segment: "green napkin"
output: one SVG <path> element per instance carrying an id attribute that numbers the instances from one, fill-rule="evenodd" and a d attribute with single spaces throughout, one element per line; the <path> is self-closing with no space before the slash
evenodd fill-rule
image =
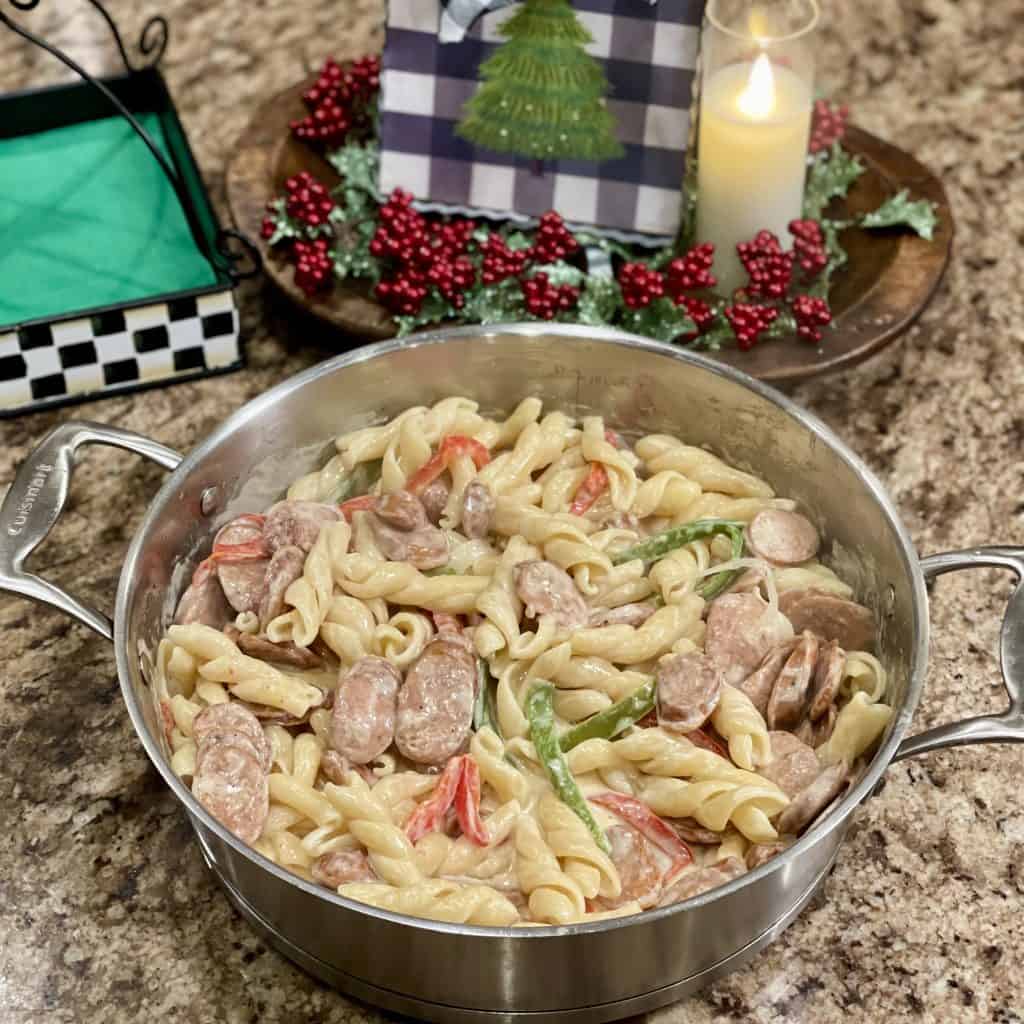
<path id="1" fill-rule="evenodd" d="M 0 325 L 146 298 L 215 283 L 215 275 L 193 239 L 176 194 L 148 149 L 122 117 L 112 117 L 0 141 Z M 167 150 L 158 114 L 139 114 L 138 118 L 165 154 Z"/>

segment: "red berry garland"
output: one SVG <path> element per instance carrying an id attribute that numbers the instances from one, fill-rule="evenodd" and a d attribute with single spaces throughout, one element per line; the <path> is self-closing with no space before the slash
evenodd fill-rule
<path id="1" fill-rule="evenodd" d="M 667 292 L 678 305 L 682 292 L 715 287 L 717 280 L 711 272 L 714 258 L 714 244 L 704 243 L 690 249 L 686 254 L 671 261 L 668 265 L 666 278 Z"/>
<path id="2" fill-rule="evenodd" d="M 481 269 L 481 282 L 486 285 L 498 283 L 511 277 L 519 277 L 525 269 L 530 253 L 528 249 L 510 250 L 503 238 L 498 233 L 490 233 L 481 249 L 482 258 Z"/>
<path id="3" fill-rule="evenodd" d="M 804 279 L 813 279 L 824 269 L 828 262 L 828 254 L 820 224 L 815 219 L 792 220 L 788 226 L 794 238 L 793 250 L 795 258 L 803 273 Z"/>
<path id="4" fill-rule="evenodd" d="M 685 307 L 688 315 L 697 327 L 698 334 L 706 332 L 713 324 L 716 315 L 714 310 L 710 304 L 698 298 L 689 296 L 681 296 L 675 303 Z"/>
<path id="5" fill-rule="evenodd" d="M 367 56 L 356 61 L 346 69 L 330 58 L 326 61 L 314 85 L 303 94 L 303 99 L 311 112 L 304 118 L 292 122 L 290 126 L 296 137 L 306 142 L 331 148 L 341 144 L 355 126 L 364 130 L 370 123 L 365 109 L 379 88 L 380 61 L 376 56 Z"/>
<path id="6" fill-rule="evenodd" d="M 761 333 L 769 327 L 778 318 L 778 311 L 775 307 L 743 303 L 737 303 L 724 309 L 724 313 L 737 339 L 737 346 L 743 350 L 749 350 L 756 344 Z"/>
<path id="7" fill-rule="evenodd" d="M 286 180 L 286 211 L 290 217 L 312 227 L 318 227 L 328 222 L 329 215 L 335 207 L 328 190 L 306 170 Z"/>
<path id="8" fill-rule="evenodd" d="M 553 211 L 549 211 L 540 218 L 532 249 L 533 260 L 542 263 L 551 263 L 573 254 L 579 249 L 579 243 L 566 227 L 560 215 Z"/>
<path id="9" fill-rule="evenodd" d="M 845 134 L 850 109 L 845 105 L 830 104 L 826 99 L 817 99 L 813 108 L 811 133 L 809 143 L 809 152 L 816 153 L 827 150 L 836 142 L 840 141 Z"/>
<path id="10" fill-rule="evenodd" d="M 798 295 L 793 299 L 791 306 L 797 325 L 797 334 L 800 339 L 815 344 L 822 340 L 821 327 L 831 322 L 832 317 L 827 303 L 824 299 L 803 295 Z"/>
<path id="11" fill-rule="evenodd" d="M 620 269 L 618 279 L 625 304 L 634 309 L 644 308 L 665 294 L 664 278 L 661 273 L 650 268 L 645 264 L 637 262 L 626 262 Z"/>
<path id="12" fill-rule="evenodd" d="M 792 279 L 793 253 L 783 251 L 777 237 L 769 231 L 761 230 L 752 241 L 737 244 L 737 253 L 747 272 L 749 280 L 745 290 L 748 295 L 766 298 L 782 298 L 788 290 Z"/>
<path id="13" fill-rule="evenodd" d="M 555 286 L 549 283 L 549 276 L 542 272 L 521 281 L 521 287 L 527 311 L 533 316 L 545 320 L 551 320 L 559 312 L 568 312 L 576 306 L 579 298 L 579 290 L 569 285 Z"/>
<path id="14" fill-rule="evenodd" d="M 332 270 L 332 262 L 329 252 L 329 242 L 323 238 L 318 238 L 310 242 L 295 240 L 291 254 L 296 264 L 294 276 L 295 282 L 308 297 L 323 289 L 329 284 Z"/>

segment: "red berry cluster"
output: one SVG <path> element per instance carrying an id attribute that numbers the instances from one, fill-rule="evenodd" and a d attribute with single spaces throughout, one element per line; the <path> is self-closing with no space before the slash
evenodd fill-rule
<path id="1" fill-rule="evenodd" d="M 813 344 L 818 343 L 822 338 L 820 327 L 824 326 L 831 322 L 832 317 L 827 302 L 823 299 L 800 294 L 792 300 L 791 306 L 797 325 L 797 334 L 800 339 Z"/>
<path id="2" fill-rule="evenodd" d="M 703 333 L 711 327 L 715 319 L 715 312 L 710 304 L 696 297 L 681 295 L 675 300 L 677 305 L 684 306 L 688 315 L 697 327 L 698 333 Z"/>
<path id="3" fill-rule="evenodd" d="M 378 299 L 393 312 L 408 315 L 418 313 L 431 286 L 456 308 L 461 308 L 465 301 L 464 292 L 475 284 L 476 272 L 472 263 L 464 256 L 476 227 L 475 221 L 465 219 L 432 223 L 412 207 L 412 195 L 396 188 L 379 212 L 378 227 L 369 245 L 371 255 L 394 263 L 393 274 L 378 284 L 375 293 Z"/>
<path id="4" fill-rule="evenodd" d="M 724 309 L 724 314 L 736 337 L 738 347 L 742 350 L 749 350 L 756 344 L 761 333 L 769 327 L 777 318 L 780 312 L 775 307 L 745 303 L 737 303 Z"/>
<path id="5" fill-rule="evenodd" d="M 365 108 L 379 88 L 380 61 L 376 56 L 365 56 L 345 68 L 332 59 L 326 61 L 314 85 L 302 95 L 310 113 L 306 117 L 292 122 L 290 126 L 294 135 L 301 140 L 330 147 L 340 145 L 354 127 L 365 128 L 369 122 Z"/>
<path id="6" fill-rule="evenodd" d="M 330 282 L 332 270 L 332 263 L 329 251 L 329 242 L 323 238 L 318 238 L 310 242 L 295 239 L 292 250 L 292 256 L 295 261 L 295 269 L 294 278 L 296 283 L 308 297 L 326 287 Z"/>
<path id="7" fill-rule="evenodd" d="M 580 244 L 566 227 L 561 216 L 554 211 L 549 211 L 541 216 L 532 248 L 532 260 L 542 263 L 550 263 L 565 258 L 578 250 Z"/>
<path id="8" fill-rule="evenodd" d="M 482 247 L 481 280 L 483 284 L 488 285 L 498 283 L 511 277 L 517 277 L 523 273 L 531 253 L 528 249 L 511 250 L 503 238 L 496 232 L 491 232 Z"/>
<path id="9" fill-rule="evenodd" d="M 533 316 L 545 320 L 551 320 L 560 311 L 569 311 L 575 307 L 579 298 L 580 290 L 568 285 L 555 286 L 550 283 L 548 275 L 544 273 L 538 273 L 533 276 L 522 280 L 521 286 L 527 311 Z"/>
<path id="10" fill-rule="evenodd" d="M 623 264 L 618 273 L 618 279 L 624 303 L 632 309 L 644 308 L 656 299 L 665 295 L 665 279 L 661 273 L 640 262 L 628 262 Z"/>
<path id="11" fill-rule="evenodd" d="M 832 104 L 823 98 L 815 101 L 812 116 L 812 125 L 808 151 L 815 153 L 829 149 L 833 143 L 842 139 L 845 133 L 850 109 L 845 105 Z"/>
<path id="12" fill-rule="evenodd" d="M 328 222 L 328 218 L 335 205 L 326 187 L 315 179 L 307 170 L 288 178 L 285 184 L 286 192 L 286 211 L 290 217 L 311 227 L 318 227 Z"/>
<path id="13" fill-rule="evenodd" d="M 714 287 L 717 281 L 711 272 L 714 258 L 714 244 L 704 243 L 690 249 L 686 254 L 671 261 L 667 268 L 667 292 L 680 305 L 681 292 Z"/>
<path id="14" fill-rule="evenodd" d="M 739 257 L 748 275 L 749 280 L 745 290 L 748 295 L 766 298 L 782 298 L 786 293 L 792 280 L 793 253 L 783 251 L 777 237 L 767 230 L 761 230 L 752 241 L 738 243 L 737 250 Z"/>
<path id="15" fill-rule="evenodd" d="M 805 278 L 809 280 L 815 278 L 827 265 L 828 257 L 823 234 L 819 222 L 811 219 L 793 220 L 787 225 L 794 238 L 793 250 L 795 259 Z"/>

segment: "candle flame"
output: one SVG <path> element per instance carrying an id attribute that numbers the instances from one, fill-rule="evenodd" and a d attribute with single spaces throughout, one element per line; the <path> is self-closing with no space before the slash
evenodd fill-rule
<path id="1" fill-rule="evenodd" d="M 740 111 L 748 117 L 759 119 L 766 118 L 775 107 L 775 84 L 770 62 L 766 54 L 761 53 L 754 62 L 746 85 L 736 101 Z"/>

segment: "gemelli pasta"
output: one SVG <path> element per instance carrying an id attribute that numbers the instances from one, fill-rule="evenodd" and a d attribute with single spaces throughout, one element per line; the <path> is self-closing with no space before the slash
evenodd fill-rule
<path id="1" fill-rule="evenodd" d="M 528 396 L 505 419 L 486 417 L 469 398 L 452 397 L 336 438 L 336 454 L 290 487 L 281 502 L 225 524 L 182 597 L 155 659 L 155 689 L 172 765 L 211 816 L 266 858 L 347 898 L 411 916 L 485 926 L 561 925 L 633 914 L 693 897 L 763 865 L 813 824 L 858 773 L 891 719 L 885 670 L 874 654 L 875 621 L 849 585 L 818 559 L 819 535 L 812 522 L 766 481 L 665 433 L 627 440 L 596 415 L 575 419 Z"/>

